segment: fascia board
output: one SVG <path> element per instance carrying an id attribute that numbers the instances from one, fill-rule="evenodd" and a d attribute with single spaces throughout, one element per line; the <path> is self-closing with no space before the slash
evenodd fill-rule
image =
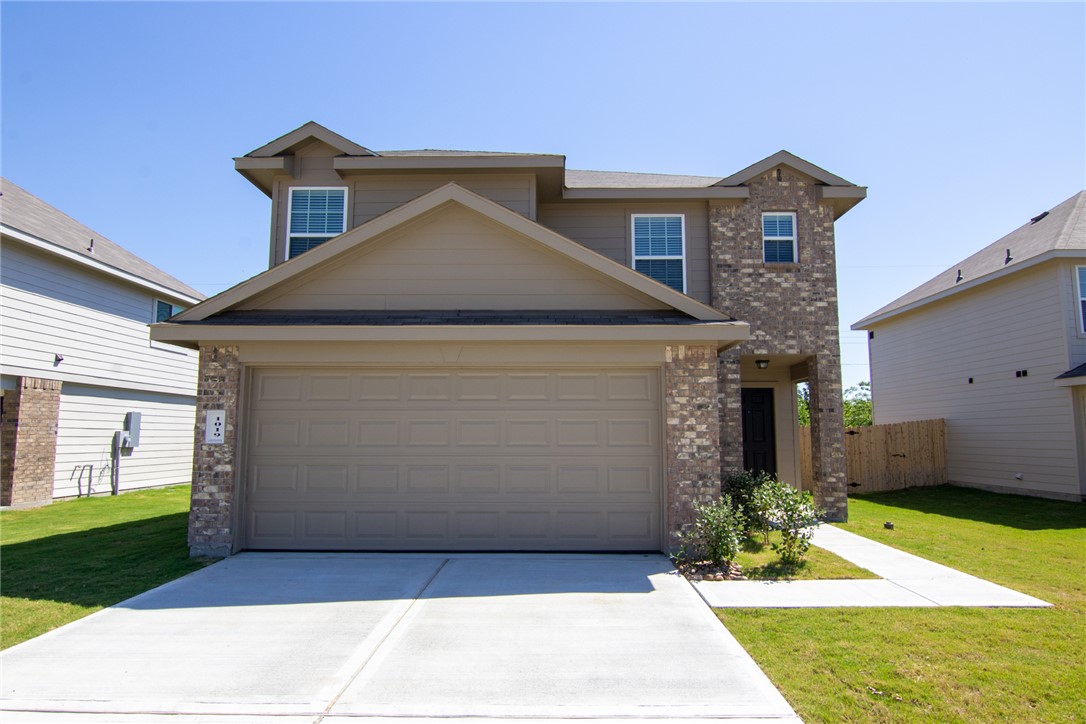
<path id="1" fill-rule="evenodd" d="M 1056 259 L 1065 258 L 1086 258 L 1086 250 L 1064 249 L 1056 249 L 1044 253 L 1009 267 L 1004 268 L 975 279 L 963 282 L 950 289 L 944 290 L 878 315 L 870 315 L 851 325 L 850 329 L 855 331 L 868 330 L 874 325 L 885 321 L 893 317 L 922 307 L 965 291 Z"/>
<path id="2" fill-rule="evenodd" d="M 711 187 L 701 188 L 563 188 L 563 200 L 671 200 L 734 199 L 749 199 L 749 187 Z"/>
<path id="3" fill-rule="evenodd" d="M 1062 388 L 1067 388 L 1081 386 L 1086 386 L 1086 376 L 1074 377 L 1054 380 L 1054 386 Z"/>
<path id="4" fill-rule="evenodd" d="M 244 155 L 251 157 L 267 157 L 274 156 L 311 137 L 321 141 L 345 154 L 358 155 L 374 155 L 373 151 L 359 145 L 313 121 L 309 121 L 301 126 Z"/>
<path id="5" fill-rule="evenodd" d="M 197 393 L 195 383 L 191 385 L 184 385 L 180 383 L 176 386 L 143 383 L 135 380 L 119 380 L 115 378 L 60 372 L 54 369 L 37 369 L 30 367 L 4 365 L 0 370 L 3 375 L 10 375 L 14 377 L 47 377 L 58 380 L 64 383 L 79 384 L 114 389 L 147 392 L 191 398 L 195 398 Z M 190 346 L 195 349 L 197 345 L 182 344 L 177 346 Z"/>
<path id="6" fill-rule="evenodd" d="M 636 290 L 702 321 L 731 321 L 729 317 L 716 310 L 568 239 L 494 202 L 484 198 L 454 183 L 449 183 L 322 244 L 296 259 L 285 262 L 210 299 L 177 315 L 179 321 L 197 322 L 231 307 L 297 275 L 303 274 L 347 251 L 363 244 L 446 203 L 456 202 L 540 243 L 561 255 L 579 262 Z"/>
<path id="7" fill-rule="evenodd" d="M 718 182 L 716 186 L 731 186 L 743 184 L 778 165 L 786 165 L 828 185 L 846 187 L 855 185 L 846 180 L 827 171 L 787 151 L 782 150 Z"/>
<path id="8" fill-rule="evenodd" d="M 0 223 L 0 229 L 4 235 L 32 247 L 73 262 L 96 271 L 150 291 L 166 299 L 180 301 L 189 305 L 199 305 L 200 300 L 104 263 L 58 246 Z"/>
<path id="9" fill-rule="evenodd" d="M 409 170 L 483 170 L 508 169 L 564 168 L 565 156 L 502 156 L 488 155 L 484 156 L 345 156 L 332 158 L 333 170 L 343 175 L 353 172 Z"/>
<path id="10" fill-rule="evenodd" d="M 714 345 L 721 350 L 749 339 L 749 325 L 744 322 L 724 322 L 693 326 L 675 325 L 397 325 L 374 326 L 352 325 L 256 325 L 180 324 L 166 322 L 150 325 L 152 340 L 169 343 L 234 342 L 486 342 L 498 343 L 523 342 L 555 343 L 560 342 L 590 343 L 595 342 L 656 342 L 672 344 Z"/>

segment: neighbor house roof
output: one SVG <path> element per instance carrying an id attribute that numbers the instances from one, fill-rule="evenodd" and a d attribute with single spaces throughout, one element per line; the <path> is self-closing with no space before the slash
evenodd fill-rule
<path id="1" fill-rule="evenodd" d="M 161 293 L 166 290 L 172 297 L 194 304 L 206 296 L 60 211 L 6 179 L 0 179 L 0 227 L 7 236 L 98 270 Z"/>
<path id="2" fill-rule="evenodd" d="M 852 325 L 852 329 L 863 329 L 894 316 L 1054 258 L 1086 258 L 1086 191 L 1081 191 L 1057 206 L 1034 217 L 1027 223 L 873 313 Z"/>

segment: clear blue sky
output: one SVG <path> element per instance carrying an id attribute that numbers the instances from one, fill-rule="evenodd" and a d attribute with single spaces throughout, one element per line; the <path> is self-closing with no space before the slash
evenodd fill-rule
<path id="1" fill-rule="evenodd" d="M 371 149 L 436 148 L 564 153 L 570 168 L 725 176 L 783 148 L 869 189 L 869 197 L 836 224 L 845 385 L 868 379 L 865 334 L 843 331 L 858 319 L 1086 187 L 1086 7 L 1082 4 L 715 4 L 25 3 L 4 1 L 2 20 L 2 175 L 208 295 L 265 269 L 270 201 L 233 170 L 231 160 L 312 119 Z"/>

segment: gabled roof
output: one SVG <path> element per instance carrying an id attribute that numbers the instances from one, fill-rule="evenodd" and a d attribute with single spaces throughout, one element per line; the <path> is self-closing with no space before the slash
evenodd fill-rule
<path id="1" fill-rule="evenodd" d="M 0 178 L 0 227 L 5 235 L 46 251 L 150 289 L 158 293 L 167 292 L 175 299 L 191 304 L 204 299 L 204 295 L 24 190 L 9 180 Z"/>
<path id="2" fill-rule="evenodd" d="M 1055 258 L 1063 257 L 1080 258 L 1086 257 L 1086 191 L 1081 191 L 1054 208 L 1035 217 L 1019 228 L 852 325 L 852 329 L 864 329 L 899 314 Z"/>
<path id="3" fill-rule="evenodd" d="M 841 186 L 854 187 L 854 184 L 823 169 L 785 150 L 782 150 L 728 177 L 716 182 L 716 186 L 737 186 L 747 183 L 763 173 L 779 165 L 786 165 L 811 177 L 823 184 L 830 186 Z"/>
<path id="4" fill-rule="evenodd" d="M 716 310 L 597 253 L 455 183 L 449 183 L 351 230 L 295 258 L 274 267 L 174 317 L 177 322 L 198 322 L 232 309 L 237 309 L 247 301 L 314 270 L 335 264 L 339 258 L 428 213 L 447 204 L 459 204 L 499 224 L 573 263 L 589 269 L 638 293 L 704 322 L 734 322 L 730 318 Z"/>
<path id="5" fill-rule="evenodd" d="M 299 146 L 313 139 L 321 141 L 338 150 L 345 155 L 358 156 L 374 156 L 378 154 L 353 142 L 313 121 L 309 121 L 298 128 L 260 147 L 249 152 L 244 156 L 253 158 L 271 157 L 290 152 Z"/>

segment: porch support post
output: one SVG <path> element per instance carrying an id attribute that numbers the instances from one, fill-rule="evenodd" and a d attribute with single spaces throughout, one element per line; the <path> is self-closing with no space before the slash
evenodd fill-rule
<path id="1" fill-rule="evenodd" d="M 824 353 L 810 357 L 808 378 L 811 428 L 811 460 L 812 482 L 816 502 L 825 509 L 827 519 L 833 521 L 847 521 L 847 475 L 845 467 L 844 440 L 840 362 L 837 355 Z"/>

